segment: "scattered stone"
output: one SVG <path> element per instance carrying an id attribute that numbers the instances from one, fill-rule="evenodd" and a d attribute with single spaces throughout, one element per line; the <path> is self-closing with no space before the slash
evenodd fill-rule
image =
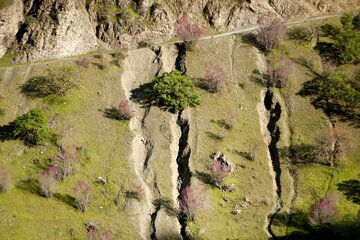
<path id="1" fill-rule="evenodd" d="M 104 185 L 108 184 L 107 183 L 107 181 L 105 177 L 100 177 L 102 176 L 98 177 L 97 182 L 98 183 Z"/>
<path id="2" fill-rule="evenodd" d="M 242 206 L 240 207 L 245 208 L 249 206 L 245 203 L 244 203 L 240 205 Z"/>
<path id="3" fill-rule="evenodd" d="M 221 207 L 225 208 L 226 205 L 222 202 L 220 204 Z"/>
<path id="4" fill-rule="evenodd" d="M 246 197 L 244 197 L 244 199 L 245 203 L 250 204 L 252 202 Z"/>
<path id="5" fill-rule="evenodd" d="M 206 230 L 203 228 L 201 228 L 198 233 L 200 235 L 202 235 L 206 233 Z"/>
<path id="6" fill-rule="evenodd" d="M 232 211 L 232 214 L 237 215 L 241 214 L 241 210 L 240 209 L 236 209 Z"/>
<path id="7" fill-rule="evenodd" d="M 233 202 L 228 198 L 224 196 L 223 195 L 223 200 L 228 203 L 229 203 Z"/>

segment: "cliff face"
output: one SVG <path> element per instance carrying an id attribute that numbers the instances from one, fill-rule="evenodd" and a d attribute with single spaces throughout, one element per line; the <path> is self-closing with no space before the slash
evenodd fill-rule
<path id="1" fill-rule="evenodd" d="M 198 22 L 204 27 L 210 27 L 216 30 L 229 30 L 243 26 L 256 23 L 260 15 L 269 14 L 286 19 L 297 16 L 305 16 L 314 15 L 325 12 L 334 12 L 346 9 L 354 9 L 359 7 L 359 2 L 355 0 L 268 0 L 175 0 L 169 1 L 161 0 L 94 0 L 90 1 L 74 0 L 13 0 L 13 4 L 4 9 L 0 10 L 0 58 L 9 47 L 16 53 L 15 62 L 35 61 L 81 54 L 97 49 L 99 44 L 106 48 L 117 49 L 121 47 L 133 47 L 140 44 L 161 42 L 173 36 L 175 22 L 179 16 L 186 14 L 194 21 Z"/>

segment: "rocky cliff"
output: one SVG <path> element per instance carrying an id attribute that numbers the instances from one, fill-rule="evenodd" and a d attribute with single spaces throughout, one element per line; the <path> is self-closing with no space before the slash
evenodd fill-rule
<path id="1" fill-rule="evenodd" d="M 293 17 L 314 15 L 327 12 L 334 12 L 358 8 L 360 4 L 357 0 L 261 0 L 130 0 L 93 0 L 89 1 L 75 0 L 10 0 L 8 6 L 3 6 L 0 10 L 0 57 L 8 50 L 14 53 L 14 60 L 18 62 L 35 61 L 54 58 L 60 58 L 68 56 L 82 54 L 102 47 L 116 49 L 123 47 L 132 47 L 143 44 L 161 42 L 173 36 L 176 19 L 186 13 L 193 21 L 197 21 L 204 27 L 210 27 L 215 30 L 228 30 L 255 23 L 262 14 L 269 14 L 286 19 Z"/>

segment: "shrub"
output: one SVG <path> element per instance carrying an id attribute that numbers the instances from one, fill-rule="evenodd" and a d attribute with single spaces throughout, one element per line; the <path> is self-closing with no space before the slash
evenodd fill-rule
<path id="1" fill-rule="evenodd" d="M 358 13 L 353 19 L 353 25 L 356 30 L 360 30 L 360 13 Z"/>
<path id="2" fill-rule="evenodd" d="M 65 96 L 67 92 L 75 87 L 74 79 L 76 75 L 76 72 L 74 68 L 69 66 L 63 66 L 59 67 L 52 67 L 47 70 L 47 74 L 33 77 L 28 80 L 22 87 L 22 91 L 26 96 L 31 97 L 36 97 L 59 96 Z"/>
<path id="3" fill-rule="evenodd" d="M 75 198 L 78 209 L 82 212 L 84 212 L 88 207 L 90 203 L 91 188 L 90 187 L 87 183 L 81 180 L 79 180 L 75 185 L 74 190 L 75 194 Z"/>
<path id="4" fill-rule="evenodd" d="M 53 160 L 53 164 L 51 167 L 56 174 L 55 176 L 57 179 L 64 180 L 67 176 L 71 175 L 75 171 L 75 167 L 76 163 L 80 160 L 77 150 L 78 149 L 74 146 L 69 147 L 61 146 L 59 149 L 59 155 L 54 158 Z"/>
<path id="5" fill-rule="evenodd" d="M 153 94 L 157 97 L 158 104 L 172 112 L 178 112 L 183 110 L 189 107 L 193 107 L 200 104 L 199 96 L 195 86 L 191 79 L 186 76 L 179 71 L 173 71 L 169 73 L 165 73 L 160 77 L 154 79 L 152 89 Z"/>
<path id="6" fill-rule="evenodd" d="M 345 13 L 344 13 L 341 18 L 341 23 L 343 27 L 344 30 L 346 31 L 350 31 L 354 28 L 353 21 L 354 18 L 353 13 L 349 12 Z"/>
<path id="7" fill-rule="evenodd" d="M 267 72 L 269 80 L 268 82 L 270 86 L 274 87 L 278 87 L 281 88 L 286 86 L 288 81 L 288 79 L 291 73 L 293 68 L 293 64 L 292 63 L 289 59 L 285 57 L 282 57 L 278 59 L 278 61 L 274 64 L 270 64 L 268 67 Z"/>
<path id="8" fill-rule="evenodd" d="M 213 161 L 210 167 L 210 175 L 212 180 L 215 185 L 221 188 L 221 186 L 220 186 L 223 181 L 231 172 L 231 166 L 222 161 L 219 158 L 214 160 Z"/>
<path id="9" fill-rule="evenodd" d="M 113 236 L 111 232 L 107 230 L 103 230 L 99 229 L 99 225 L 98 223 L 94 221 L 90 221 L 89 223 L 85 224 L 87 233 L 87 239 L 90 240 L 108 240 L 112 239 Z"/>
<path id="10" fill-rule="evenodd" d="M 91 62 L 92 61 L 88 58 L 81 58 L 83 59 L 76 60 L 75 63 L 79 66 L 86 68 L 88 68 L 90 66 Z"/>
<path id="11" fill-rule="evenodd" d="M 47 198 L 48 198 L 52 197 L 56 190 L 56 179 L 55 172 L 50 169 L 48 171 L 44 171 L 39 174 L 38 177 L 38 181 L 40 189 L 43 195 Z"/>
<path id="12" fill-rule="evenodd" d="M 312 30 L 306 27 L 295 27 L 288 30 L 287 35 L 290 40 L 296 40 L 300 42 L 306 43 L 311 42 L 311 41 L 313 38 L 313 34 Z"/>
<path id="13" fill-rule="evenodd" d="M 205 70 L 205 80 L 206 88 L 212 93 L 219 93 L 226 82 L 227 81 L 227 77 L 225 72 L 223 68 L 217 65 L 211 64 L 207 64 L 205 67 L 204 72 Z"/>
<path id="14" fill-rule="evenodd" d="M 11 173 L 7 170 L 3 168 L 0 167 L 0 192 L 4 192 L 8 190 L 10 186 L 11 182 Z"/>
<path id="15" fill-rule="evenodd" d="M 311 207 L 310 212 L 308 216 L 308 219 L 310 223 L 315 225 L 327 223 L 331 222 L 339 216 L 339 212 L 336 206 L 338 200 L 338 196 L 335 192 L 321 199 L 317 204 L 316 204 Z"/>
<path id="16" fill-rule="evenodd" d="M 279 44 L 280 41 L 283 37 L 286 31 L 286 27 L 282 21 L 278 19 L 275 19 L 271 21 L 260 20 L 261 24 L 259 31 L 257 35 L 257 41 L 261 48 L 262 48 L 266 51 L 270 51 L 271 49 L 276 48 Z"/>
<path id="17" fill-rule="evenodd" d="M 23 139 L 26 143 L 31 145 L 35 145 L 44 140 L 50 135 L 50 131 L 47 127 L 48 121 L 43 111 L 36 108 L 31 110 L 27 113 L 23 115 L 16 118 L 14 122 L 14 127 L 13 134 L 15 138 Z"/>
<path id="18" fill-rule="evenodd" d="M 176 36 L 181 38 L 184 42 L 187 48 L 190 48 L 194 46 L 198 41 L 201 35 L 201 30 L 199 25 L 195 23 L 190 23 L 187 16 L 185 15 L 184 15 L 178 19 L 176 24 L 175 31 Z"/>
<path id="19" fill-rule="evenodd" d="M 117 111 L 118 109 L 118 114 L 120 119 L 124 120 L 128 120 L 135 116 L 137 112 L 135 108 L 130 101 L 126 99 L 122 99 L 120 102 Z"/>
<path id="20" fill-rule="evenodd" d="M 181 212 L 188 220 L 194 220 L 195 215 L 197 211 L 203 208 L 205 199 L 204 194 L 204 186 L 199 184 L 195 185 L 197 186 L 186 186 L 181 192 L 181 197 L 179 201 L 179 204 Z"/>

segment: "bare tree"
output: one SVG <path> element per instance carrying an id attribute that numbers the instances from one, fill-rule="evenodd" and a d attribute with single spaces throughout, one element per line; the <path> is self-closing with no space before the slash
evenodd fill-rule
<path id="1" fill-rule="evenodd" d="M 201 35 L 201 30 L 199 25 L 195 23 L 190 23 L 187 16 L 185 15 L 184 15 L 178 19 L 176 24 L 175 31 L 176 36 L 181 38 L 184 42 L 185 46 L 190 48 L 194 46 L 198 41 Z"/>
<path id="2" fill-rule="evenodd" d="M 75 198 L 77 205 L 78 209 L 82 212 L 83 212 L 86 210 L 90 203 L 91 189 L 90 187 L 85 181 L 79 180 L 75 185 L 74 189 L 75 193 Z"/>
<path id="3" fill-rule="evenodd" d="M 53 171 L 49 170 L 50 171 L 45 171 L 41 172 L 38 176 L 38 181 L 40 189 L 43 195 L 47 198 L 51 198 L 55 192 L 56 190 L 56 186 L 57 182 L 56 179 L 55 174 Z"/>
<path id="4" fill-rule="evenodd" d="M 320 224 L 322 224 L 330 222 L 337 218 L 339 215 L 339 211 L 336 206 L 339 196 L 335 193 L 333 193 L 321 199 L 317 204 L 313 205 L 310 211 L 308 218 L 310 223 L 315 225 Z"/>
<path id="5" fill-rule="evenodd" d="M 205 79 L 204 79 L 206 86 L 207 89 L 212 93 L 219 93 L 223 87 L 227 80 L 227 78 L 226 74 L 224 70 L 221 66 L 213 64 L 209 63 L 211 64 L 206 64 L 204 68 L 205 75 Z"/>
<path id="6" fill-rule="evenodd" d="M 63 180 L 68 176 L 72 174 L 75 170 L 75 166 L 77 162 L 79 162 L 80 158 L 78 154 L 77 147 L 75 146 L 65 147 L 67 146 L 61 146 L 59 149 L 59 155 L 53 159 L 53 166 L 51 166 L 56 173 L 56 178 Z"/>
<path id="7" fill-rule="evenodd" d="M 187 219 L 192 220 L 194 219 L 195 215 L 196 212 L 202 208 L 203 208 L 205 200 L 204 186 L 202 184 L 198 183 L 197 185 L 190 186 L 186 186 L 181 192 L 181 199 L 179 200 L 179 204 L 181 212 L 181 213 L 185 215 Z"/>
<path id="8" fill-rule="evenodd" d="M 266 51 L 270 51 L 271 49 L 276 48 L 279 44 L 280 41 L 284 36 L 286 32 L 286 27 L 284 23 L 281 20 L 277 19 L 270 20 L 265 18 L 260 18 L 262 19 L 259 19 L 260 28 L 256 39 L 261 48 L 262 48 Z"/>
<path id="9" fill-rule="evenodd" d="M 129 100 L 125 99 L 121 99 L 121 100 L 118 107 L 118 114 L 120 119 L 124 120 L 128 120 L 135 116 L 137 112 L 135 108 L 131 102 Z"/>
<path id="10" fill-rule="evenodd" d="M 7 170 L 3 168 L 0 167 L 0 192 L 4 192 L 8 190 L 10 186 L 11 180 L 11 173 Z"/>

